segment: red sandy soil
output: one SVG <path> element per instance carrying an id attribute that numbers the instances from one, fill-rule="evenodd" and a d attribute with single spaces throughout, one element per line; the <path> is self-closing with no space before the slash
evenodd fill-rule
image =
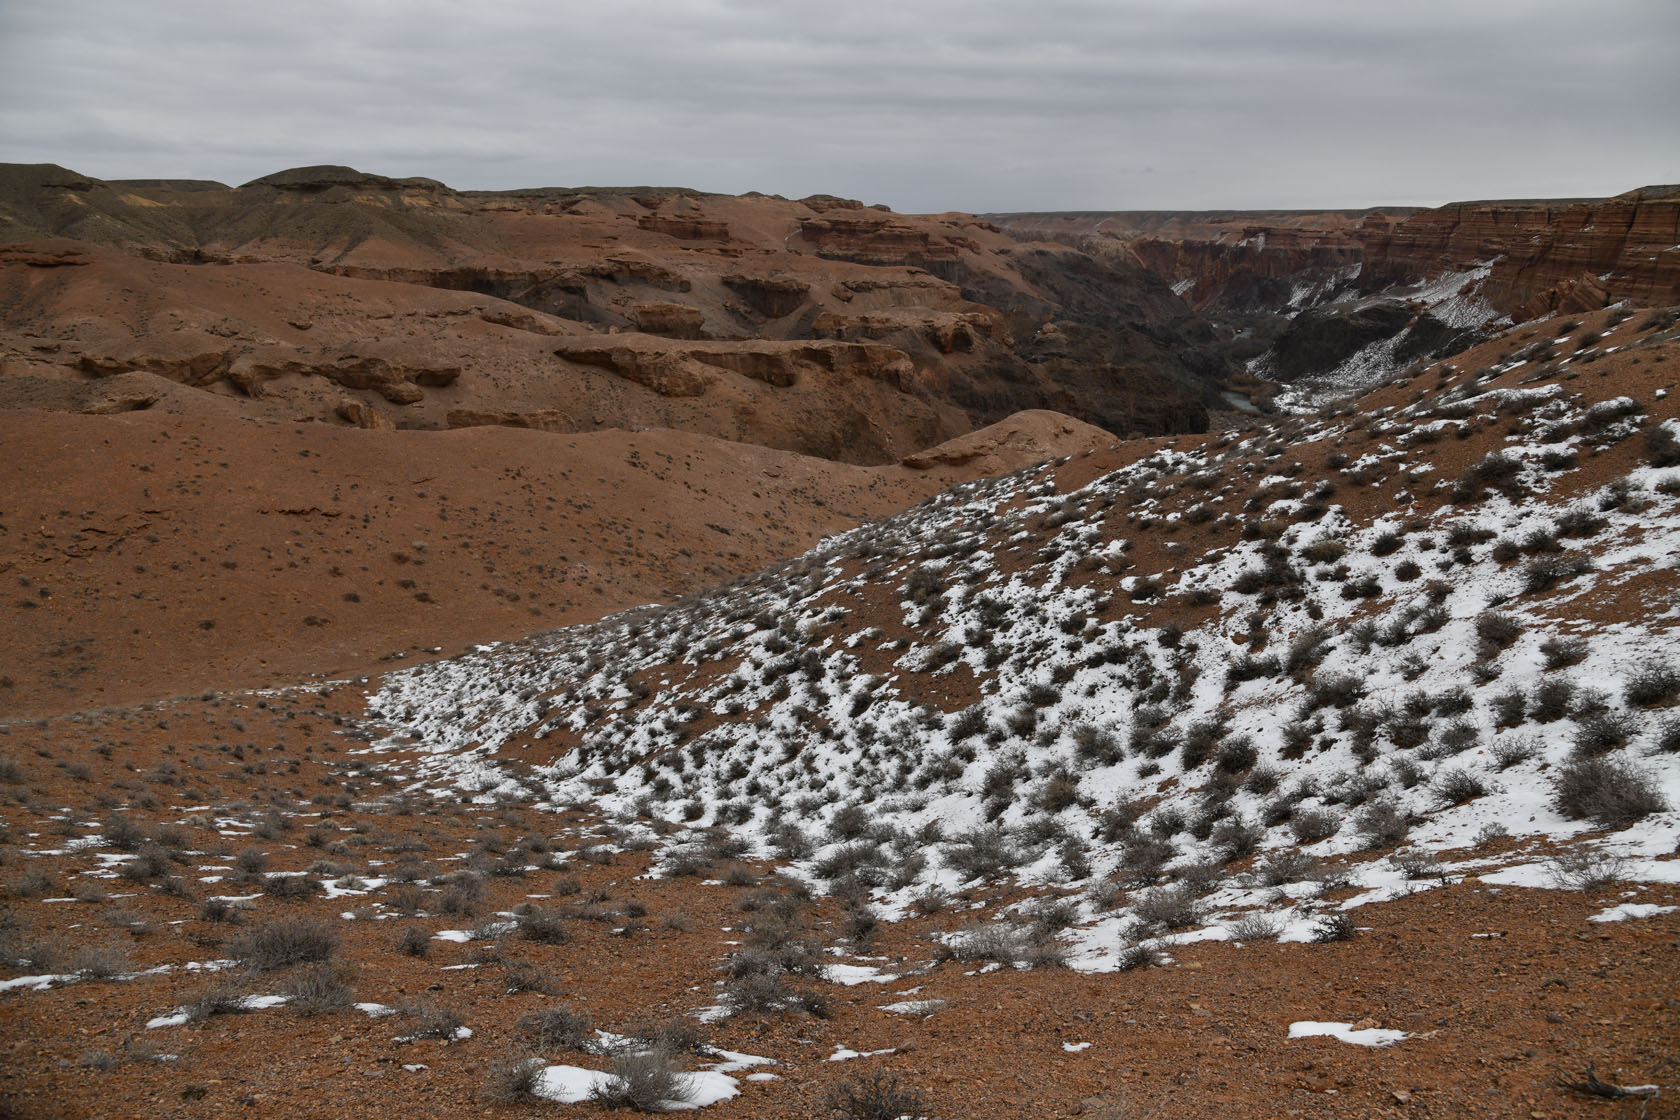
<path id="1" fill-rule="evenodd" d="M 137 412 L 108 417 L 0 411 L 6 455 L 0 469 L 0 576 L 8 590 L 0 636 L 0 711 L 39 715 L 218 689 L 368 674 L 391 660 L 512 638 L 691 593 L 804 551 L 823 536 L 899 510 L 959 481 L 1110 443 L 1109 434 L 1050 413 L 1027 414 L 920 458 L 925 468 L 852 466 L 674 431 L 566 435 L 492 427 L 446 432 L 399 432 Z"/>
<path id="2" fill-rule="evenodd" d="M 402 756 L 380 756 L 376 772 L 355 774 L 340 722 L 360 707 L 355 688 L 175 703 L 11 727 L 1 742 L 18 767 L 6 782 L 8 937 L 39 955 L 98 945 L 139 967 L 178 966 L 172 972 L 1 994 L 5 1115 L 34 1118 L 183 1116 L 532 1115 L 558 1106 L 481 1102 L 488 1065 L 530 1047 L 516 1020 L 543 1007 L 569 1006 L 608 1030 L 667 1020 L 713 1003 L 720 964 L 756 913 L 741 906 L 756 891 L 788 894 L 765 867 L 715 867 L 737 885 L 642 877 L 647 856 L 630 851 L 600 861 L 579 851 L 607 838 L 588 812 L 536 813 L 515 804 L 491 811 L 428 798 L 388 800 L 401 780 Z M 1182 946 L 1167 967 L 1091 977 L 1062 970 L 973 974 L 974 965 L 936 961 L 928 934 L 973 918 L 958 909 L 884 928 L 861 955 L 903 979 L 884 985 L 810 984 L 828 1003 L 827 1017 L 742 1015 L 702 1031 L 714 1046 L 775 1058 L 778 1081 L 751 1084 L 706 1115 L 820 1117 L 830 1087 L 865 1070 L 889 1070 L 926 1093 L 937 1116 L 1638 1117 L 1641 1102 L 1590 1102 L 1556 1085 L 1593 1067 L 1606 1082 L 1675 1084 L 1680 1002 L 1673 975 L 1680 914 L 1605 925 L 1585 919 L 1623 891 L 1564 892 L 1484 887 L 1472 879 L 1355 912 L 1363 931 L 1345 944 Z M 215 959 L 242 929 L 314 915 L 338 929 L 357 1000 L 394 1004 L 427 999 L 474 1030 L 469 1041 L 396 1043 L 408 1020 L 341 1011 L 308 1017 L 284 1007 L 147 1031 L 144 1022 L 196 997 L 215 977 L 180 971 L 185 962 Z M 446 871 L 459 853 L 500 851 L 539 835 L 555 866 L 491 879 L 474 913 L 368 920 L 399 885 L 336 901 L 256 899 L 240 927 L 202 919 L 199 898 L 261 890 L 236 881 L 231 854 L 254 848 L 269 854 L 269 870 L 372 875 L 416 859 Z M 40 855 L 118 815 L 186 852 L 170 870 L 182 884 L 89 878 L 91 854 Z M 397 951 L 400 930 L 463 929 L 521 902 L 575 909 L 561 946 L 505 935 L 463 945 L 434 940 L 424 960 Z M 1296 1020 L 1336 1020 L 1403 1030 L 1412 1037 L 1384 1050 L 1285 1036 Z M 832 902 L 808 905 L 800 920 L 825 945 L 842 942 Z M 82 887 L 89 900 L 51 902 L 15 891 L 27 872 L 45 872 L 51 898 Z M 508 992 L 509 962 L 535 965 L 553 992 Z M 949 1006 L 923 1019 L 878 1010 L 899 999 L 943 999 Z M 298 966 L 251 976 L 245 991 L 273 994 L 300 971 Z M 605 1068 L 603 1059 L 549 1046 L 536 1051 L 549 1062 Z M 898 1052 L 844 1063 L 825 1061 L 837 1047 Z M 1641 902 L 1680 903 L 1673 885 L 1633 891 Z M 969 900 L 990 910 L 1013 895 L 978 891 Z M 212 825 L 212 817 L 242 819 L 258 830 Z M 644 927 L 622 932 L 634 902 Z M 145 1059 L 149 1048 L 179 1056 L 165 1063 Z"/>

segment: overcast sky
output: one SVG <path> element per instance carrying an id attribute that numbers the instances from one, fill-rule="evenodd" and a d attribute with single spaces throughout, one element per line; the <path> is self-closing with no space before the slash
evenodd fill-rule
<path id="1" fill-rule="evenodd" d="M 235 184 L 290 166 L 336 162 L 388 175 L 428 175 L 460 188 L 654 184 L 722 191 L 846 195 L 908 211 L 1357 206 L 1507 197 L 1597 196 L 1680 179 L 1680 3 L 1675 0 L 1390 0 L 1042 0 L 991 4 L 981 0 L 298 0 L 0 0 L 0 162 L 55 162 L 94 176 L 212 178 Z"/>

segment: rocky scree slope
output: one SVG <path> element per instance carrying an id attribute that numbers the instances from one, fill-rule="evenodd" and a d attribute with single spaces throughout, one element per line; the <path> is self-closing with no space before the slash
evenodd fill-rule
<path id="1" fill-rule="evenodd" d="M 996 959 L 1112 970 L 1150 962 L 1178 939 L 1339 936 L 1348 910 L 1474 869 L 1487 881 L 1543 885 L 1555 841 L 1632 877 L 1673 878 L 1680 827 L 1680 672 L 1671 634 L 1680 614 L 1680 430 L 1673 397 L 1680 315 L 1673 311 L 1538 323 L 1323 414 L 1220 435 L 1120 447 L 953 489 L 902 515 L 840 535 L 793 563 L 704 596 L 390 675 L 372 700 L 419 783 L 488 801 L 516 791 L 552 804 L 591 803 L 640 821 L 669 875 L 688 871 L 711 830 L 728 830 L 752 853 L 786 860 L 822 890 L 885 915 L 932 909 L 965 884 L 1002 878 L 1064 899 L 1066 921 L 952 931 L 952 952 L 979 937 Z M 1324 898 L 1326 877 L 1355 894 Z"/>

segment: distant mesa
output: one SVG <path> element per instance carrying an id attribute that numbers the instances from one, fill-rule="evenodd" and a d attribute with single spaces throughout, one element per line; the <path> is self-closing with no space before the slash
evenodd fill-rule
<path id="1" fill-rule="evenodd" d="M 317 165 L 283 170 L 255 179 L 242 185 L 241 190 L 257 187 L 270 187 L 275 189 L 307 192 L 328 190 L 337 187 L 377 190 L 416 190 L 446 192 L 451 189 L 438 180 L 422 177 L 393 178 L 359 171 L 351 167 L 339 165 Z"/>

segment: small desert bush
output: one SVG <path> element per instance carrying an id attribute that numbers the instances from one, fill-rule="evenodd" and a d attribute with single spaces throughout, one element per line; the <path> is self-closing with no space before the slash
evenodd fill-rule
<path id="1" fill-rule="evenodd" d="M 347 1009 L 354 1001 L 353 984 L 357 974 L 354 967 L 343 961 L 325 961 L 316 964 L 292 977 L 282 988 L 282 992 L 290 997 L 289 1007 L 301 1015 L 310 1016 L 335 1013 Z"/>
<path id="2" fill-rule="evenodd" d="M 1135 916 L 1150 928 L 1171 930 L 1189 927 L 1201 921 L 1204 909 L 1193 890 L 1185 886 L 1168 886 L 1145 892 L 1135 898 L 1132 909 Z"/>
<path id="3" fill-rule="evenodd" d="M 841 1082 L 830 1089 L 824 1101 L 828 1113 L 843 1120 L 899 1120 L 922 1117 L 932 1110 L 927 1098 L 919 1091 L 902 1084 L 896 1074 L 877 1070 Z"/>
<path id="4" fill-rule="evenodd" d="M 224 898 L 212 897 L 204 900 L 200 907 L 200 916 L 202 920 L 232 924 L 239 924 L 243 919 L 242 910 Z"/>
<path id="5" fill-rule="evenodd" d="M 1272 914 L 1261 911 L 1251 911 L 1229 923 L 1228 930 L 1232 939 L 1243 942 L 1266 941 L 1275 941 L 1282 933 L 1284 926 L 1282 920 Z"/>
<path id="6" fill-rule="evenodd" d="M 1461 768 L 1453 768 L 1440 775 L 1432 784 L 1431 789 L 1438 801 L 1445 806 L 1454 806 L 1462 804 L 1488 793 L 1488 786 L 1478 775 Z"/>
<path id="7" fill-rule="evenodd" d="M 1545 679 L 1535 688 L 1530 713 L 1531 718 L 1540 723 L 1548 723 L 1564 718 L 1572 708 L 1579 689 L 1575 682 L 1567 678 Z"/>
<path id="8" fill-rule="evenodd" d="M 1294 811 L 1289 820 L 1290 829 L 1296 840 L 1301 843 L 1309 843 L 1324 839 L 1335 834 L 1340 829 L 1340 821 L 1335 813 L 1322 809 L 1306 809 Z"/>
<path id="9" fill-rule="evenodd" d="M 974 829 L 957 837 L 943 849 L 942 857 L 945 864 L 965 879 L 992 879 L 1019 865 L 1021 855 L 1009 837 L 1001 828 L 991 826 Z"/>
<path id="10" fill-rule="evenodd" d="M 1236 735 L 1224 740 L 1214 754 L 1215 765 L 1220 772 L 1233 775 L 1250 770 L 1254 765 L 1258 756 L 1252 740 L 1248 735 Z"/>
<path id="11" fill-rule="evenodd" d="M 1627 703 L 1643 707 L 1651 707 L 1667 703 L 1680 694 L 1680 670 L 1667 661 L 1653 660 L 1637 666 L 1627 679 L 1624 686 L 1624 698 Z"/>
<path id="12" fill-rule="evenodd" d="M 1130 971 L 1136 969 L 1161 965 L 1165 959 L 1161 949 L 1153 944 L 1145 942 L 1123 941 L 1118 948 L 1116 954 L 1115 963 L 1117 971 Z"/>
<path id="13" fill-rule="evenodd" d="M 1239 817 L 1232 817 L 1221 821 L 1214 826 L 1210 839 L 1226 862 L 1238 860 L 1252 853 L 1257 847 L 1264 834 L 1262 830 Z"/>
<path id="14" fill-rule="evenodd" d="M 1561 583 L 1592 570 L 1592 561 L 1584 556 L 1573 554 L 1539 556 L 1527 563 L 1522 570 L 1523 588 L 1525 593 L 1534 594 L 1549 590 Z"/>
<path id="15" fill-rule="evenodd" d="M 182 1009 L 190 1022 L 201 1022 L 215 1015 L 244 1013 L 249 1010 L 245 1002 L 247 995 L 242 980 L 229 977 L 216 980 L 198 990 L 183 1004 Z"/>
<path id="16" fill-rule="evenodd" d="M 1486 611 L 1476 617 L 1475 629 L 1479 639 L 1493 647 L 1501 650 L 1510 646 L 1520 634 L 1523 628 L 1521 621 L 1511 615 L 1493 611 Z"/>
<path id="17" fill-rule="evenodd" d="M 541 1056 L 516 1052 L 489 1064 L 479 1091 L 480 1099 L 488 1103 L 512 1103 L 533 1100 L 536 1096 L 547 1063 Z"/>
<path id="18" fill-rule="evenodd" d="M 1265 796 L 1277 789 L 1281 781 L 1281 774 L 1276 768 L 1266 765 L 1257 765 L 1249 773 L 1243 784 L 1244 790 L 1257 796 Z"/>
<path id="19" fill-rule="evenodd" d="M 95 944 L 81 947 L 71 955 L 69 967 L 71 971 L 87 979 L 98 980 L 114 980 L 134 971 L 127 950 L 121 946 L 110 944 Z"/>
<path id="20" fill-rule="evenodd" d="M 557 945 L 570 941 L 570 935 L 565 926 L 565 916 L 559 909 L 539 909 L 535 908 L 515 918 L 517 931 L 522 938 L 544 944 Z"/>
<path id="21" fill-rule="evenodd" d="M 1491 754 L 1497 766 L 1503 770 L 1519 764 L 1535 756 L 1538 752 L 1538 746 L 1534 739 L 1526 737 L 1499 740 L 1492 748 Z"/>
<path id="22" fill-rule="evenodd" d="M 784 974 L 754 973 L 733 978 L 725 983 L 721 997 L 722 1006 L 732 1015 L 777 1013 L 793 1011 L 803 1011 L 818 1018 L 826 1018 L 828 1014 L 827 1000 L 818 993 L 791 983 Z"/>
<path id="23" fill-rule="evenodd" d="M 1638 731 L 1638 721 L 1629 714 L 1611 711 L 1596 713 L 1578 722 L 1573 741 L 1573 751 L 1578 758 L 1601 755 L 1627 744 Z"/>
<path id="24" fill-rule="evenodd" d="M 609 1077 L 596 1082 L 590 1089 L 590 1100 L 609 1108 L 628 1108 L 644 1112 L 657 1112 L 689 1102 L 695 1095 L 691 1080 L 678 1070 L 669 1056 L 657 1051 L 621 1055 L 614 1059 Z"/>
<path id="25" fill-rule="evenodd" d="M 1627 860 L 1599 847 L 1584 845 L 1574 845 L 1558 852 L 1548 860 L 1548 872 L 1553 883 L 1561 889 L 1592 890 L 1601 888 L 1624 878 L 1628 870 Z"/>
<path id="26" fill-rule="evenodd" d="M 261 885 L 264 893 L 270 897 L 284 901 L 299 901 L 313 897 L 322 891 L 322 882 L 310 875 L 283 875 L 273 874 L 262 878 Z"/>
<path id="27" fill-rule="evenodd" d="M 1573 666 L 1585 660 L 1589 651 L 1588 643 L 1580 638 L 1552 637 L 1542 642 L 1540 649 L 1546 670 L 1553 670 Z"/>
<path id="28" fill-rule="evenodd" d="M 518 959 L 504 961 L 502 965 L 503 981 L 509 994 L 528 991 L 548 995 L 558 994 L 558 988 L 548 972 L 535 963 Z"/>
<path id="29" fill-rule="evenodd" d="M 247 875 L 253 876 L 262 874 L 267 869 L 269 858 L 268 854 L 262 849 L 253 847 L 247 847 L 239 851 L 235 856 L 234 860 L 237 870 Z"/>
<path id="30" fill-rule="evenodd" d="M 991 922 L 972 924 L 950 935 L 937 951 L 939 956 L 960 961 L 984 961 L 1025 968 L 1054 967 L 1064 963 L 1063 954 L 1049 939 L 1049 931 L 1042 925 L 1032 922 Z"/>
<path id="31" fill-rule="evenodd" d="M 406 1038 L 410 1040 L 429 1039 L 453 1040 L 463 1024 L 460 1015 L 451 1009 L 441 1008 L 428 998 L 400 1004 L 397 1009 L 399 1015 L 409 1021 Z"/>
<path id="32" fill-rule="evenodd" d="M 1353 940 L 1358 929 L 1346 913 L 1337 913 L 1324 917 L 1313 930 L 1312 939 L 1315 943 L 1327 943 Z"/>
<path id="33" fill-rule="evenodd" d="M 103 835 L 108 843 L 124 851 L 135 851 L 148 839 L 138 824 L 126 816 L 114 815 L 106 821 L 103 827 Z"/>
<path id="34" fill-rule="evenodd" d="M 637 1023 L 627 1030 L 626 1034 L 632 1045 L 631 1052 L 657 1051 L 664 1054 L 675 1055 L 686 1053 L 705 1053 L 708 1045 L 700 1030 L 681 1017 Z"/>
<path id="35" fill-rule="evenodd" d="M 1519 689 L 1513 688 L 1492 696 L 1490 703 L 1495 717 L 1496 725 L 1502 727 L 1513 727 L 1522 723 L 1526 717 L 1528 700 L 1527 695 Z"/>
<path id="36" fill-rule="evenodd" d="M 1444 865 L 1434 853 L 1424 849 L 1407 849 L 1395 853 L 1390 858 L 1397 869 L 1409 880 L 1444 877 L 1445 873 Z"/>
<path id="37" fill-rule="evenodd" d="M 543 1048 L 565 1048 L 589 1052 L 592 1046 L 593 1023 L 586 1013 L 576 1012 L 564 1007 L 555 1007 L 523 1016 L 516 1024 L 518 1030 L 533 1039 Z"/>
<path id="38" fill-rule="evenodd" d="M 1520 492 L 1518 485 L 1523 469 L 1522 462 L 1501 451 L 1489 454 L 1467 469 L 1459 479 L 1452 496 L 1455 502 L 1462 504 L 1481 500 L 1489 489 L 1495 489 L 1514 499 Z"/>
<path id="39" fill-rule="evenodd" d="M 55 881 L 48 875 L 39 869 L 32 869 L 23 873 L 11 886 L 10 892 L 14 897 L 23 898 L 39 897 L 54 893 L 57 889 Z"/>
<path id="40" fill-rule="evenodd" d="M 337 952 L 339 941 L 336 931 L 322 919 L 300 917 L 271 921 L 258 928 L 250 929 L 233 938 L 227 945 L 228 953 L 246 967 L 260 971 L 269 971 L 301 963 L 315 963 L 330 960 Z"/>
<path id="41" fill-rule="evenodd" d="M 1279 886 L 1294 882 L 1318 879 L 1323 875 L 1320 861 L 1312 855 L 1295 850 L 1283 850 L 1270 854 L 1254 871 L 1264 885 Z"/>
<path id="42" fill-rule="evenodd" d="M 1572 818 L 1589 819 L 1604 827 L 1623 828 L 1646 816 L 1668 807 L 1659 787 L 1651 776 L 1615 757 L 1589 757 L 1566 764 L 1559 772 L 1554 782 L 1553 803 L 1560 812 Z"/>
<path id="43" fill-rule="evenodd" d="M 407 926 L 397 937 L 396 946 L 399 951 L 408 956 L 419 958 L 423 958 L 429 955 L 431 938 L 423 928 L 416 926 Z"/>
<path id="44" fill-rule="evenodd" d="M 1680 465 L 1680 425 L 1676 425 L 1671 421 L 1661 421 L 1653 424 L 1646 429 L 1645 446 L 1646 457 L 1652 465 L 1659 468 Z"/>
<path id="45" fill-rule="evenodd" d="M 1410 829 L 1410 822 L 1406 814 L 1392 801 L 1384 799 L 1372 802 L 1363 808 L 1356 822 L 1356 829 L 1362 840 L 1363 846 L 1369 849 L 1389 847 L 1404 840 Z"/>

